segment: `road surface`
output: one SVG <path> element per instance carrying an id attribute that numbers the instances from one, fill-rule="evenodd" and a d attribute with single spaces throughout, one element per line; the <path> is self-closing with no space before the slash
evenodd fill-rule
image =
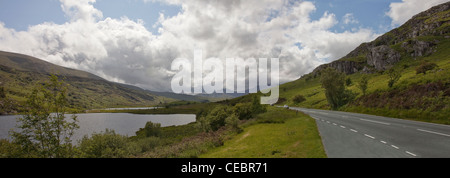
<path id="1" fill-rule="evenodd" d="M 299 108 L 291 107 L 290 109 L 303 112 L 315 119 L 327 154 L 331 158 L 425 158 L 450 158 L 450 126 L 421 122 L 397 119 L 370 115 L 331 111 Z"/>

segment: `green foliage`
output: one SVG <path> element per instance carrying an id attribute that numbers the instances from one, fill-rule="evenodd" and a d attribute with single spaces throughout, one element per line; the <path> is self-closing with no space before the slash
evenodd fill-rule
<path id="1" fill-rule="evenodd" d="M 396 81 L 397 83 L 401 77 L 401 71 L 399 70 L 395 70 L 394 68 L 390 68 L 392 69 L 388 70 L 389 81 L 388 82 L 388 87 L 391 88 L 395 85 Z"/>
<path id="2" fill-rule="evenodd" d="M 233 111 L 238 117 L 238 119 L 243 120 L 248 120 L 252 118 L 253 117 L 252 104 L 250 103 L 239 103 L 234 106 Z"/>
<path id="3" fill-rule="evenodd" d="M 325 95 L 331 108 L 335 110 L 351 101 L 355 98 L 355 94 L 354 94 L 350 91 L 345 89 L 345 74 L 338 71 L 332 68 L 327 68 L 322 72 L 321 79 L 322 86 L 325 90 Z"/>
<path id="4" fill-rule="evenodd" d="M 363 75 L 361 78 L 360 82 L 358 83 L 358 87 L 362 92 L 364 96 L 365 96 L 367 92 L 368 84 L 369 79 L 367 75 Z"/>
<path id="5" fill-rule="evenodd" d="M 301 103 L 307 100 L 306 99 L 303 95 L 298 95 L 293 98 L 294 103 L 299 104 L 297 103 Z"/>
<path id="6" fill-rule="evenodd" d="M 352 81 L 351 78 L 347 78 L 346 81 L 346 86 L 351 86 L 352 85 Z"/>
<path id="7" fill-rule="evenodd" d="M 87 158 L 122 158 L 127 157 L 129 153 L 127 149 L 128 142 L 126 137 L 115 133 L 114 130 L 110 130 L 106 129 L 106 131 L 101 133 L 94 133 L 90 138 L 86 136 L 79 142 L 80 157 Z"/>
<path id="8" fill-rule="evenodd" d="M 428 71 L 432 70 L 438 67 L 438 65 L 434 63 L 426 62 L 423 63 L 419 66 L 416 68 L 416 74 L 420 74 L 423 73 L 425 75 L 427 72 Z"/>
<path id="9" fill-rule="evenodd" d="M 231 114 L 230 116 L 226 118 L 225 123 L 226 121 L 226 126 L 232 130 L 233 132 L 240 133 L 243 131 L 242 128 L 239 127 L 239 119 L 235 114 Z"/>
<path id="10" fill-rule="evenodd" d="M 0 99 L 6 98 L 6 95 L 4 87 L 2 87 L 4 86 L 0 87 Z"/>
<path id="11" fill-rule="evenodd" d="M 161 124 L 159 123 L 154 123 L 150 121 L 148 122 L 147 122 L 144 128 L 138 129 L 140 130 L 136 132 L 136 135 L 139 137 L 160 137 L 161 135 Z"/>
<path id="12" fill-rule="evenodd" d="M 75 129 L 80 128 L 77 124 L 76 116 L 74 114 L 69 120 L 65 119 L 65 114 L 68 102 L 66 95 L 67 89 L 63 82 L 59 81 L 57 76 L 53 75 L 49 77 L 51 82 L 47 82 L 40 86 L 35 87 L 32 92 L 28 97 L 26 108 L 27 110 L 23 117 L 18 119 L 18 127 L 20 131 L 16 132 L 12 130 L 11 135 L 15 144 L 20 145 L 22 152 L 26 155 L 46 158 L 65 157 L 69 157 L 73 156 L 73 150 L 71 138 L 73 135 Z"/>

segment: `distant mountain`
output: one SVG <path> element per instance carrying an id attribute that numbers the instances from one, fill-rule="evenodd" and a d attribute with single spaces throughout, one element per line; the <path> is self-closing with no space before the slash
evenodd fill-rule
<path id="1" fill-rule="evenodd" d="M 19 105 L 25 102 L 25 97 L 30 93 L 32 88 L 43 81 L 48 80 L 49 74 L 55 74 L 61 79 L 65 81 L 68 85 L 68 95 L 70 104 L 72 108 L 85 109 L 118 107 L 143 106 L 148 106 L 175 101 L 175 99 L 168 98 L 154 94 L 136 87 L 129 86 L 108 81 L 102 78 L 87 72 L 58 66 L 30 56 L 19 54 L 0 51 L 0 85 L 3 89 L 5 94 Z M 0 111 L 1 114 L 5 111 Z"/>

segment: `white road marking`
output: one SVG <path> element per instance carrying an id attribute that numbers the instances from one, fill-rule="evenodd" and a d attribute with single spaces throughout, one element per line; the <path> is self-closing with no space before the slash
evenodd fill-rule
<path id="1" fill-rule="evenodd" d="M 335 124 L 334 122 L 333 125 L 337 126 L 336 122 Z"/>
<path id="2" fill-rule="evenodd" d="M 375 139 L 376 138 L 370 135 L 364 134 L 365 136 L 371 138 L 371 139 Z"/>
<path id="3" fill-rule="evenodd" d="M 360 119 L 361 121 L 365 121 L 375 123 L 386 125 L 392 125 L 389 123 L 376 121 L 364 119 Z"/>
<path id="4" fill-rule="evenodd" d="M 433 134 L 435 134 L 443 136 L 450 137 L 450 135 L 437 132 L 420 129 L 416 129 L 419 131 L 425 132 Z"/>
<path id="5" fill-rule="evenodd" d="M 343 126 L 339 126 L 344 129 L 347 127 Z"/>
<path id="6" fill-rule="evenodd" d="M 329 121 L 325 121 L 329 124 L 331 123 Z"/>
<path id="7" fill-rule="evenodd" d="M 396 149 L 398 149 L 400 148 L 394 145 L 392 145 L 390 146 Z"/>
<path id="8" fill-rule="evenodd" d="M 359 132 L 353 129 L 350 129 L 351 131 L 356 133 Z"/>
<path id="9" fill-rule="evenodd" d="M 384 141 L 380 141 L 381 143 L 386 144 L 388 143 Z"/>
<path id="10" fill-rule="evenodd" d="M 413 153 L 406 151 L 406 153 L 412 156 L 416 157 L 417 155 Z"/>

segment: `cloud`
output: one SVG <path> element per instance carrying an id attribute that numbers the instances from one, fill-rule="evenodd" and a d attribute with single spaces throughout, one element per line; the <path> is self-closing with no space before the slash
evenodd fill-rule
<path id="1" fill-rule="evenodd" d="M 355 16 L 351 13 L 348 13 L 344 15 L 343 18 L 343 23 L 347 25 L 348 24 L 356 24 L 360 22 L 354 17 Z"/>
<path id="2" fill-rule="evenodd" d="M 402 0 L 402 2 L 395 2 L 390 4 L 390 10 L 385 14 L 388 16 L 392 19 L 392 26 L 401 25 L 410 19 L 415 15 L 432 7 L 443 3 L 448 2 L 448 0 L 425 0 L 427 1 L 421 0 Z"/>
<path id="3" fill-rule="evenodd" d="M 109 80 L 135 85 L 148 89 L 158 91 L 169 91 L 171 80 L 175 72 L 170 70 L 172 61 L 177 58 L 193 59 L 194 49 L 202 49 L 204 60 L 213 56 L 223 60 L 230 57 L 251 58 L 280 58 L 280 82 L 286 82 L 294 80 L 311 71 L 317 66 L 326 62 L 330 62 L 344 56 L 363 42 L 369 41 L 378 36 L 372 30 L 361 28 L 354 31 L 338 33 L 329 30 L 338 23 L 334 14 L 326 12 L 317 20 L 312 20 L 311 16 L 316 10 L 314 3 L 308 1 L 248 0 L 217 1 L 203 0 L 148 0 L 153 2 L 157 1 L 180 6 L 181 10 L 179 14 L 168 18 L 162 12 L 155 27 L 159 27 L 158 34 L 153 34 L 145 28 L 142 20 L 133 21 L 125 17 L 118 19 L 103 16 L 102 12 L 94 7 L 96 0 L 84 0 L 80 1 L 66 0 L 60 0 L 62 10 L 69 19 L 65 24 L 44 23 L 29 27 L 28 31 L 18 31 L 7 28 L 0 21 L 0 50 L 23 53 L 37 57 L 59 65 L 88 71 Z"/>

